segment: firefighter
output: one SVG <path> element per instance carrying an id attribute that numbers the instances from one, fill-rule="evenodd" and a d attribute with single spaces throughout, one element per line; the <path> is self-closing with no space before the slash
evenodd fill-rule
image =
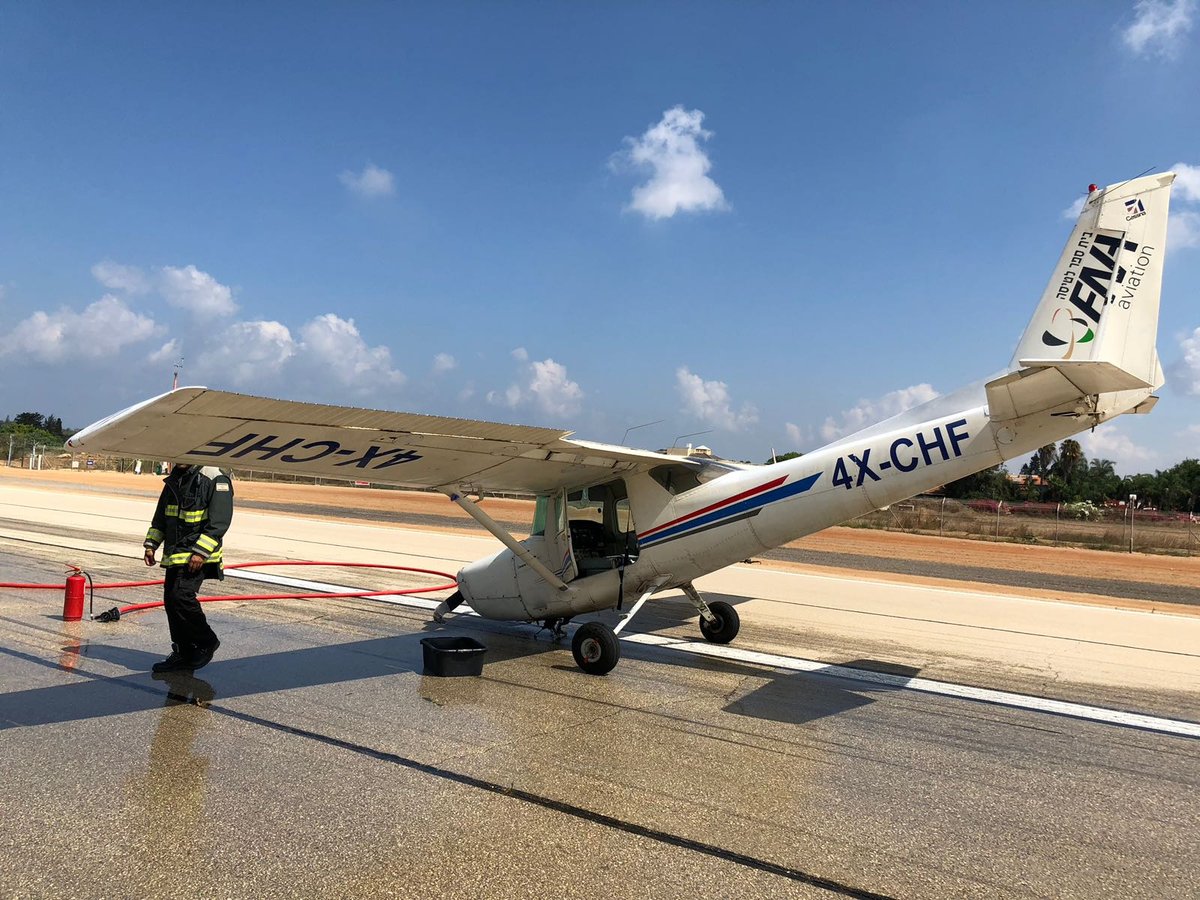
<path id="1" fill-rule="evenodd" d="M 154 674 L 195 670 L 209 663 L 221 643 L 208 624 L 197 595 L 205 578 L 223 579 L 223 538 L 231 522 L 233 510 L 233 490 L 230 478 L 217 468 L 175 464 L 166 479 L 144 545 L 144 558 L 146 566 L 154 566 L 157 548 L 163 547 L 161 566 L 165 568 L 164 602 L 173 650 L 168 657 L 152 666 Z"/>

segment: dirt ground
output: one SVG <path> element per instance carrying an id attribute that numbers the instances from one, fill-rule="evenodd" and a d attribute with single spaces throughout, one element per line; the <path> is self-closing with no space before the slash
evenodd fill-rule
<path id="1" fill-rule="evenodd" d="M 787 545 L 818 554 L 823 553 L 884 558 L 902 558 L 934 566 L 952 562 L 958 566 L 1159 584 L 1190 588 L 1200 587 L 1200 557 L 1175 557 L 999 543 L 835 526 Z M 267 508 L 278 507 L 288 512 L 343 519 L 350 509 L 360 521 L 364 513 L 380 512 L 379 524 L 390 524 L 385 517 L 402 511 L 406 520 L 418 520 L 422 529 L 477 529 L 468 515 L 441 494 L 364 488 L 253 481 L 238 481 L 236 487 L 238 500 Z M 6 479 L 27 484 L 75 485 L 85 489 L 156 497 L 161 481 L 154 476 L 112 472 L 63 470 L 40 472 L 0 467 L 0 491 Z M 483 506 L 495 518 L 518 529 L 532 520 L 531 501 L 488 497 Z M 784 568 L 796 565 L 783 562 L 767 562 Z"/>

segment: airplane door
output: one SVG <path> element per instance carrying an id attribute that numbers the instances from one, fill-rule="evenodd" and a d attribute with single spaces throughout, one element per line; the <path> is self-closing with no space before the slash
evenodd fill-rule
<path id="1" fill-rule="evenodd" d="M 547 562 L 550 568 L 565 582 L 573 581 L 578 574 L 571 541 L 567 511 L 566 491 L 562 489 L 547 497 L 545 531 Z"/>

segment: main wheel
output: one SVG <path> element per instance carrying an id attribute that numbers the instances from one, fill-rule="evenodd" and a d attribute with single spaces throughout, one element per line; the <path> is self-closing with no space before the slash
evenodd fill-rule
<path id="1" fill-rule="evenodd" d="M 603 675 L 611 671 L 620 658 L 620 648 L 616 634 L 611 628 L 601 622 L 590 622 L 578 627 L 572 641 L 572 652 L 577 665 L 588 674 Z"/>
<path id="2" fill-rule="evenodd" d="M 715 622 L 710 623 L 701 616 L 699 624 L 702 635 L 710 642 L 726 644 L 734 640 L 740 630 L 740 619 L 738 613 L 732 605 L 724 601 L 715 601 L 708 604 L 710 610 L 716 618 Z"/>

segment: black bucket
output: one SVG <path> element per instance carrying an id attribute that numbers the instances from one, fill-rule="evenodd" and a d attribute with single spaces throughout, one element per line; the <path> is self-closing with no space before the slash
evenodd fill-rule
<path id="1" fill-rule="evenodd" d="M 483 644 L 469 637 L 432 637 L 422 639 L 424 674 L 442 677 L 477 676 L 482 675 L 483 661 L 486 648 Z"/>

